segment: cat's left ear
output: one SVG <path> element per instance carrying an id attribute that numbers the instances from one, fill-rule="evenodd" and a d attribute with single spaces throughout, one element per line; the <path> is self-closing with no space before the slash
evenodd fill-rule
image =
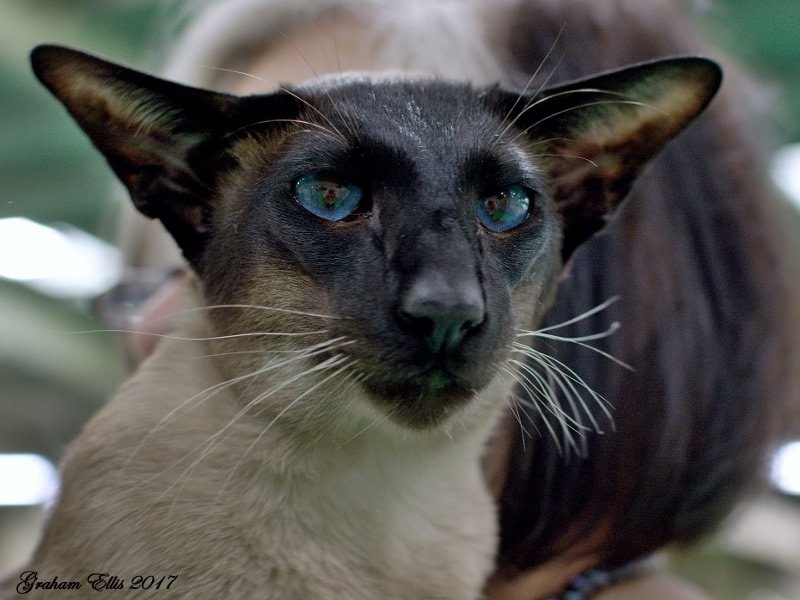
<path id="1" fill-rule="evenodd" d="M 175 239 L 190 263 L 197 267 L 211 233 L 215 181 L 230 159 L 225 150 L 230 143 L 229 135 L 254 115 L 246 114 L 253 103 L 244 98 L 183 86 L 141 73 L 81 52 L 58 46 L 39 46 L 31 53 L 31 60 L 35 74 L 63 104 L 105 157 L 116 174 L 128 189 L 136 208 L 149 217 L 158 218 Z M 268 97 L 259 107 L 267 111 L 271 108 Z"/>
<path id="2" fill-rule="evenodd" d="M 669 59 L 638 65 L 548 90 L 529 99 L 514 97 L 510 118 L 519 135 L 544 172 L 552 194 L 563 220 L 564 233 L 561 253 L 566 261 L 575 248 L 603 226 L 630 189 L 635 178 L 652 158 L 705 108 L 717 91 L 721 82 L 721 71 L 717 64 L 707 59 L 691 57 Z"/>

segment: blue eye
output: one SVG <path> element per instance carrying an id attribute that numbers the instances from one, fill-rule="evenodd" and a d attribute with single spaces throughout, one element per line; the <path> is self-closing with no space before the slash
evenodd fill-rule
<path id="1" fill-rule="evenodd" d="M 298 203 L 311 213 L 321 218 L 331 221 L 340 221 L 354 213 L 361 203 L 363 193 L 361 189 L 353 185 L 331 177 L 315 174 L 309 174 L 301 177 L 295 182 L 295 196 Z"/>
<path id="2" fill-rule="evenodd" d="M 527 218 L 530 212 L 530 200 L 528 192 L 525 188 L 519 185 L 513 185 L 492 195 L 477 200 L 477 210 L 478 218 L 482 225 L 491 231 L 498 233 L 508 231 L 522 224 Z"/>

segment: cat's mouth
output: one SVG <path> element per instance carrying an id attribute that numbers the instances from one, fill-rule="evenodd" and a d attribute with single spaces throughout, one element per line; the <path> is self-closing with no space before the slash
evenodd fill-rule
<path id="1" fill-rule="evenodd" d="M 461 376 L 451 368 L 442 364 L 434 364 L 423 368 L 372 376 L 365 379 L 363 385 L 372 400 L 385 411 L 394 421 L 413 429 L 425 429 L 437 426 L 456 410 L 470 401 L 477 392 L 476 387 Z"/>
<path id="2" fill-rule="evenodd" d="M 363 322 L 354 319 L 338 322 L 331 334 L 353 340 L 341 351 L 352 359 L 362 389 L 373 406 L 398 425 L 416 430 L 431 429 L 441 425 L 453 414 L 469 405 L 494 378 L 498 366 L 505 358 L 505 327 L 478 327 L 464 335 L 455 346 L 435 348 L 422 337 L 409 335 L 405 330 L 387 329 L 389 334 L 381 337 L 369 335 L 369 329 L 363 326 Z"/>

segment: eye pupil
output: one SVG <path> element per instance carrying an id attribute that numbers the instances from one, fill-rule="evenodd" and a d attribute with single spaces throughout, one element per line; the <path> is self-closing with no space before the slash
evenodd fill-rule
<path id="1" fill-rule="evenodd" d="M 352 215 L 358 208 L 362 201 L 363 193 L 361 189 L 349 183 L 330 177 L 313 173 L 300 177 L 295 184 L 295 197 L 298 203 L 311 213 L 323 219 L 331 221 L 340 221 Z"/>
<path id="2" fill-rule="evenodd" d="M 482 225 L 491 231 L 498 233 L 508 231 L 522 224 L 530 214 L 530 199 L 527 190 L 518 184 L 509 187 L 494 194 L 478 200 L 477 205 L 478 218 Z"/>

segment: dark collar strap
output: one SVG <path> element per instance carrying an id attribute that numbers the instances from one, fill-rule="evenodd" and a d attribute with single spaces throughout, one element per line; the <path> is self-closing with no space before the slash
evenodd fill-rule
<path id="1" fill-rule="evenodd" d="M 560 595 L 549 598 L 546 600 L 589 600 L 601 591 L 619 582 L 641 575 L 654 569 L 654 565 L 652 559 L 645 559 L 625 564 L 619 567 L 608 569 L 592 569 L 574 576 L 570 579 L 567 587 Z"/>

